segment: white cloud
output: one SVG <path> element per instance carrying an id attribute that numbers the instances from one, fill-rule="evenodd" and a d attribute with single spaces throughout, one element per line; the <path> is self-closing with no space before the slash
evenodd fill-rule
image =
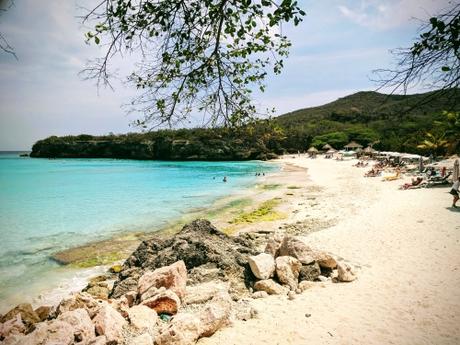
<path id="1" fill-rule="evenodd" d="M 406 25 L 416 20 L 425 20 L 431 16 L 435 15 L 452 5 L 452 0 L 388 0 L 384 1 L 374 0 L 360 0 L 357 6 L 355 1 L 352 2 L 348 1 L 344 4 L 339 5 L 338 8 L 342 16 L 359 25 L 378 30 L 384 30 L 391 29 Z"/>

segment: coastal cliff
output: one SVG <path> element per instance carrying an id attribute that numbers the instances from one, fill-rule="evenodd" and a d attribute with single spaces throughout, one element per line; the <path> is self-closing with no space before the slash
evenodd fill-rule
<path id="1" fill-rule="evenodd" d="M 134 133 L 123 135 L 95 136 L 85 135 L 60 137 L 54 136 L 38 141 L 32 148 L 31 157 L 56 158 L 109 158 L 155 160 L 195 160 L 218 161 L 243 160 L 265 160 L 274 158 L 283 151 L 271 139 L 270 131 L 264 129 L 256 134 L 247 129 L 236 133 L 226 129 L 207 130 L 203 129 L 192 129 L 194 130 L 160 131 L 142 134 Z"/>

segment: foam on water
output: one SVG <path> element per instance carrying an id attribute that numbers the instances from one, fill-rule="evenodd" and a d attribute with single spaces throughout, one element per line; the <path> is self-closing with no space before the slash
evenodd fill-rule
<path id="1" fill-rule="evenodd" d="M 72 279 L 68 271 L 48 259 L 52 253 L 81 244 L 106 238 L 121 232 L 154 231 L 161 228 L 190 210 L 210 206 L 214 200 L 253 183 L 255 173 L 274 169 L 273 165 L 259 162 L 171 162 L 93 159 L 37 159 L 23 158 L 10 154 L 0 154 L 0 287 L 0 311 L 20 299 L 43 290 L 58 287 L 60 278 Z M 221 181 L 225 175 L 228 179 L 227 184 Z"/>

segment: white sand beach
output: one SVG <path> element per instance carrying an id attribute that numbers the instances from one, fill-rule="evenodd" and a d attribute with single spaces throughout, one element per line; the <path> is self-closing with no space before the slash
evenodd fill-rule
<path id="1" fill-rule="evenodd" d="M 287 156 L 280 161 L 308 169 L 308 173 L 296 172 L 291 184 L 302 185 L 302 189 L 295 190 L 286 209 L 293 213 L 285 223 L 313 218 L 325 218 L 335 220 L 335 226 L 306 235 L 305 241 L 312 246 L 331 252 L 358 268 L 358 279 L 350 283 L 317 283 L 291 301 L 285 296 L 275 296 L 249 301 L 260 312 L 257 318 L 246 321 L 236 321 L 231 327 L 220 330 L 213 337 L 200 339 L 200 345 L 223 344 L 398 344 L 460 344 L 460 209 L 450 208 L 452 200 L 447 187 L 401 191 L 397 187 L 409 178 L 384 183 L 380 178 L 363 178 L 366 169 L 351 167 L 357 160 L 343 161 Z M 286 171 L 283 178 L 290 181 Z M 258 223 L 260 230 L 265 226 Z"/>

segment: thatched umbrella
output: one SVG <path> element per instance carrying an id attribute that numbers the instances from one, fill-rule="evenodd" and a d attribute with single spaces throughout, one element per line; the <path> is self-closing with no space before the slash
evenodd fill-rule
<path id="1" fill-rule="evenodd" d="M 307 152 L 312 153 L 316 153 L 319 151 L 314 147 L 313 146 L 309 148 Z"/>
<path id="2" fill-rule="evenodd" d="M 363 150 L 365 152 L 363 153 L 372 154 L 376 152 L 377 151 L 373 149 L 373 148 L 369 146 L 367 147 Z"/>
<path id="3" fill-rule="evenodd" d="M 330 149 L 325 153 L 329 154 L 333 154 L 337 152 L 337 151 L 333 149 Z"/>
<path id="4" fill-rule="evenodd" d="M 457 158 L 454 163 L 453 172 L 453 181 L 456 182 L 454 181 L 458 180 L 459 174 L 459 161 Z"/>
<path id="5" fill-rule="evenodd" d="M 322 150 L 326 151 L 334 148 L 330 145 L 329 144 L 325 144 L 322 148 Z"/>
<path id="6" fill-rule="evenodd" d="M 346 149 L 352 149 L 350 150 L 356 149 L 364 147 L 363 146 L 359 144 L 354 141 L 351 141 L 351 142 L 343 147 Z"/>

